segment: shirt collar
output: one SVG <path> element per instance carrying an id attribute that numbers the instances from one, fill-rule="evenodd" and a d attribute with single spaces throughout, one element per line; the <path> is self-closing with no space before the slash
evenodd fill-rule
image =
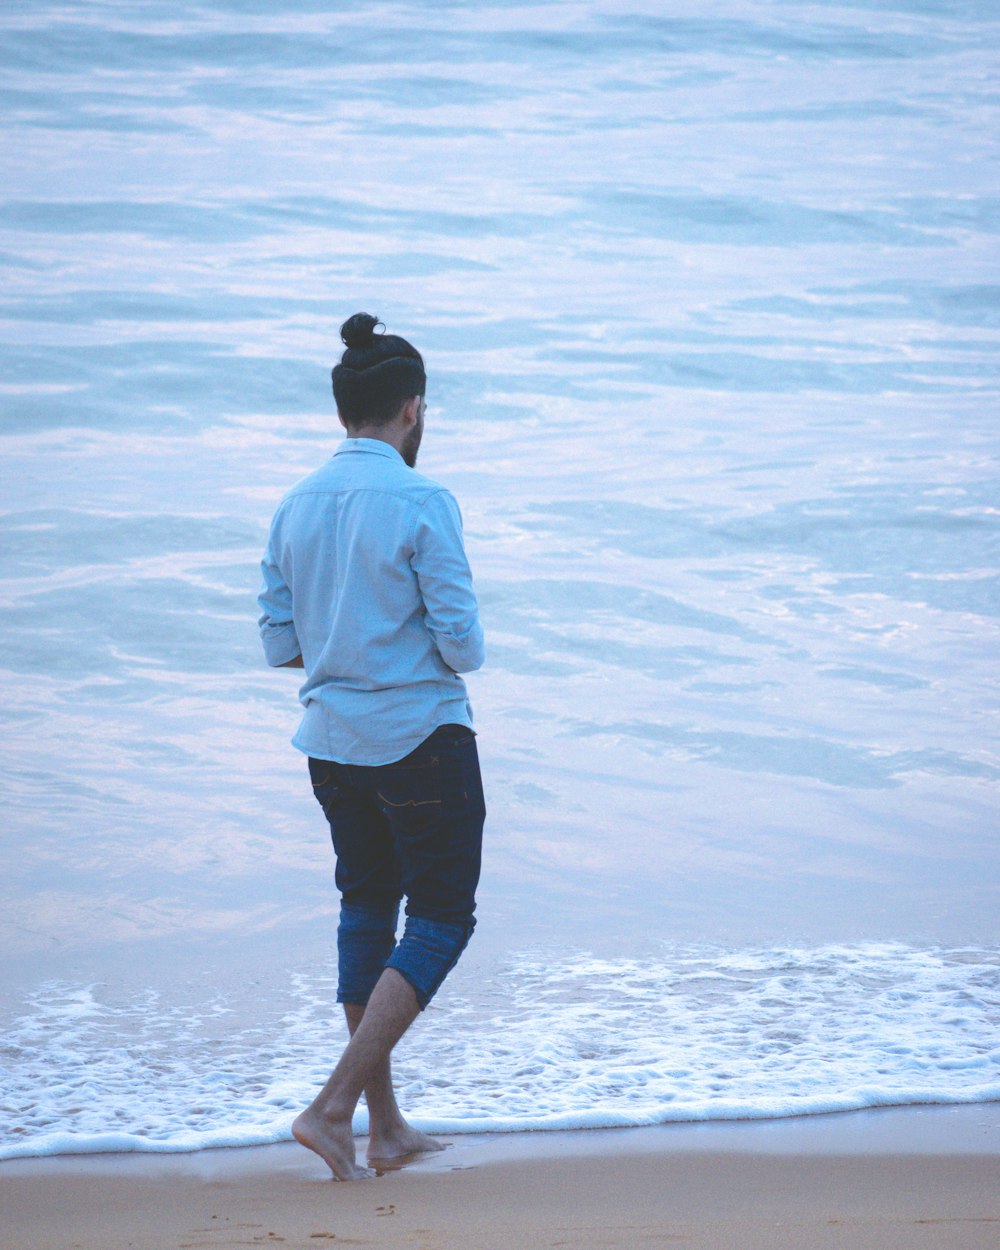
<path id="1" fill-rule="evenodd" d="M 396 459 L 402 462 L 402 457 L 398 451 L 388 443 L 378 439 L 346 437 L 337 448 L 335 455 L 360 452 L 378 455 Z"/>

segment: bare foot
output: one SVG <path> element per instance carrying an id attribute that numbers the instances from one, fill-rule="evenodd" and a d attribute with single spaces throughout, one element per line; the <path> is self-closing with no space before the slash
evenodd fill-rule
<path id="1" fill-rule="evenodd" d="M 350 1180 L 359 1179 L 372 1175 L 370 1170 L 356 1165 L 353 1135 L 350 1120 L 331 1120 L 311 1106 L 301 1113 L 292 1124 L 292 1134 L 301 1144 L 319 1155 L 330 1168 L 335 1178 L 339 1180 Z"/>
<path id="2" fill-rule="evenodd" d="M 372 1125 L 368 1151 L 368 1161 L 397 1159 L 401 1157 L 445 1149 L 445 1144 L 414 1128 L 404 1121 L 388 1129 L 379 1129 Z"/>

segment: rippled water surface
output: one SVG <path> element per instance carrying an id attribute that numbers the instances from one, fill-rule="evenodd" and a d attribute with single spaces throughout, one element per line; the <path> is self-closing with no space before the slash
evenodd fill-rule
<path id="1" fill-rule="evenodd" d="M 255 632 L 257 564 L 270 514 L 284 489 L 330 454 L 338 438 L 328 384 L 341 320 L 365 307 L 425 351 L 431 404 L 420 467 L 459 496 L 489 643 L 488 666 L 471 680 L 490 810 L 480 930 L 453 982 L 408 1044 L 407 1095 L 426 1123 L 501 1127 L 619 1123 L 1000 1096 L 997 1049 L 998 572 L 998 14 L 986 0 L 809 5 L 798 0 L 488 4 L 41 3 L 0 14 L 0 265 L 4 754 L 0 929 L 6 1018 L 0 1152 L 261 1140 L 277 1137 L 341 1041 L 328 966 L 335 912 L 329 845 L 289 738 L 296 722 L 295 675 L 265 670 Z M 137 1099 L 137 1037 L 171 1052 L 152 1110 Z M 916 1016 L 892 990 L 913 983 L 940 1009 Z M 634 1050 L 621 1050 L 623 984 L 636 1004 Z M 799 1100 L 824 1054 L 834 1077 L 805 1107 Z M 878 1021 L 863 1023 L 870 986 L 880 986 Z M 701 973 L 722 997 L 690 998 Z M 69 1084 L 42 1089 L 57 1064 Z M 545 1004 L 528 1030 L 525 1001 Z"/>

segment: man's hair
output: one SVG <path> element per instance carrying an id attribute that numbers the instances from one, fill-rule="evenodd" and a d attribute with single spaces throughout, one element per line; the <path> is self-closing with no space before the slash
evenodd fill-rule
<path id="1" fill-rule="evenodd" d="M 332 387 L 338 414 L 348 428 L 385 425 L 395 417 L 406 400 L 416 395 L 424 396 L 426 388 L 426 377 L 422 357 L 412 345 L 400 336 L 374 333 L 380 320 L 366 313 L 356 313 L 341 326 L 341 337 L 346 347 L 340 362 L 332 371 Z"/>

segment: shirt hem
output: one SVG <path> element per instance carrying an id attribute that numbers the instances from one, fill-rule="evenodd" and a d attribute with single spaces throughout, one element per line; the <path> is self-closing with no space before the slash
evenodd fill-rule
<path id="1" fill-rule="evenodd" d="M 397 762 L 417 748 L 440 726 L 450 724 L 462 725 L 475 732 L 472 718 L 468 711 L 461 713 L 446 709 L 429 723 L 427 728 L 412 738 L 386 746 L 371 757 L 368 752 L 361 753 L 348 750 L 332 754 L 332 748 L 316 749 L 300 741 L 298 732 L 291 740 L 291 745 L 305 756 L 339 764 L 367 767 L 378 767 Z M 367 758 L 360 758 L 363 753 Z"/>

